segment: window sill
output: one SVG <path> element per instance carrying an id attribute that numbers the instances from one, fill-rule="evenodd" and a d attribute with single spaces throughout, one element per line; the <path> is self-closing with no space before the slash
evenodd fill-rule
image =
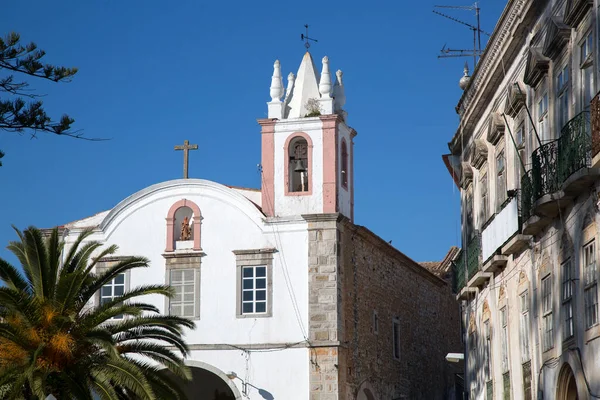
<path id="1" fill-rule="evenodd" d="M 268 318 L 272 317 L 272 313 L 270 312 L 266 313 L 258 314 L 240 314 L 236 315 L 236 318 L 240 319 L 255 318 Z"/>
<path id="2" fill-rule="evenodd" d="M 599 337 L 600 337 L 600 324 L 596 323 L 597 324 L 587 329 L 586 330 L 584 334 L 584 341 L 586 344 L 591 341 Z"/>
<path id="3" fill-rule="evenodd" d="M 563 340 L 562 345 L 562 349 L 563 353 L 566 349 L 572 348 L 571 347 L 575 346 L 575 335 L 573 335 L 568 338 L 564 339 Z"/>
<path id="4" fill-rule="evenodd" d="M 311 196 L 312 194 L 312 190 L 308 190 L 310 191 L 303 191 L 295 192 L 287 191 L 285 192 L 285 196 Z"/>
<path id="5" fill-rule="evenodd" d="M 557 354 L 556 346 L 555 346 L 547 350 L 545 350 L 542 354 L 542 362 L 545 362 L 551 359 L 556 358 L 556 352 Z"/>

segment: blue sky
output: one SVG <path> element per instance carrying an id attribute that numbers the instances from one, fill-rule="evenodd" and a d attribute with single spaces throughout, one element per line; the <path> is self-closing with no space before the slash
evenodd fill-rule
<path id="1" fill-rule="evenodd" d="M 471 30 L 431 13 L 436 1 L 389 1 L 377 2 L 349 1 L 335 3 L 307 0 L 300 2 L 245 1 L 65 0 L 58 2 L 38 1 L 8 1 L 0 18 L 1 34 L 18 31 L 24 42 L 34 41 L 47 52 L 46 62 L 80 68 L 71 84 L 30 81 L 43 94 L 47 112 L 58 117 L 67 112 L 88 137 L 112 138 L 105 142 L 90 142 L 40 134 L 36 138 L 0 132 L 0 148 L 6 153 L 0 172 L 0 257 L 12 259 L 4 245 L 15 238 L 11 223 L 22 229 L 30 225 L 50 227 L 79 219 L 110 208 L 129 195 L 151 184 L 181 177 L 182 154 L 172 149 L 186 138 L 200 147 L 190 154 L 190 176 L 245 187 L 261 187 L 256 165 L 260 162 L 260 129 L 255 120 L 266 116 L 273 60 L 281 60 L 283 76 L 296 71 L 305 50 L 299 36 L 308 22 L 311 36 L 320 40 L 310 48 L 319 69 L 322 56 L 328 55 L 332 70 L 343 69 L 349 124 L 359 132 L 355 142 L 355 222 L 367 227 L 418 261 L 441 259 L 451 245 L 460 245 L 458 193 L 441 159 L 459 122 L 454 110 L 461 93 L 458 84 L 465 58 L 438 60 L 437 55 L 444 44 L 458 49 L 471 46 Z M 482 28 L 491 32 L 506 2 L 482 0 Z M 445 10 L 450 14 L 471 23 L 475 15 L 464 10 Z"/>

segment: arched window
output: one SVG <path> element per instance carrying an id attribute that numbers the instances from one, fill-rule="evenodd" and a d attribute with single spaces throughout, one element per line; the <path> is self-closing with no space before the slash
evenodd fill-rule
<path id="1" fill-rule="evenodd" d="M 309 169 L 310 167 L 308 157 L 309 150 L 307 140 L 304 138 L 299 136 L 292 139 L 289 144 L 288 153 L 289 160 L 288 163 L 288 192 L 309 192 Z"/>
<path id="2" fill-rule="evenodd" d="M 168 212 L 166 220 L 167 224 L 167 236 L 166 251 L 169 252 L 179 249 L 186 249 L 200 251 L 200 226 L 202 217 L 199 207 L 193 202 L 184 198 L 172 205 Z"/>
<path id="3" fill-rule="evenodd" d="M 341 147 L 341 179 L 342 187 L 346 188 L 347 190 L 348 186 L 348 177 L 349 173 L 348 164 L 348 152 L 346 142 L 345 140 L 342 140 Z"/>

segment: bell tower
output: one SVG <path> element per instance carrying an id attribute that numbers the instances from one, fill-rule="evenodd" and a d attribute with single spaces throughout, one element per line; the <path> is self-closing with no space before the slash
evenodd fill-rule
<path id="1" fill-rule="evenodd" d="M 262 128 L 262 208 L 267 216 L 284 216 L 327 213 L 341 213 L 352 221 L 354 212 L 353 140 L 357 132 L 346 124 L 347 114 L 343 109 L 345 102 L 342 70 L 337 71 L 332 83 L 328 57 L 322 58 L 322 69 L 319 75 L 310 52 L 306 51 L 296 75 L 290 73 L 287 78 L 287 87 L 284 91 L 280 62 L 275 60 L 270 90 L 271 100 L 268 104 L 268 118 L 258 121 Z"/>

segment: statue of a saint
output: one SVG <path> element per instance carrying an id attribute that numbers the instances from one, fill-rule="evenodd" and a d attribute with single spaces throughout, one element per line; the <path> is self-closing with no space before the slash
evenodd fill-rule
<path id="1" fill-rule="evenodd" d="M 181 225 L 181 233 L 180 240 L 184 241 L 191 240 L 191 231 L 188 217 L 186 216 L 183 221 Z"/>

